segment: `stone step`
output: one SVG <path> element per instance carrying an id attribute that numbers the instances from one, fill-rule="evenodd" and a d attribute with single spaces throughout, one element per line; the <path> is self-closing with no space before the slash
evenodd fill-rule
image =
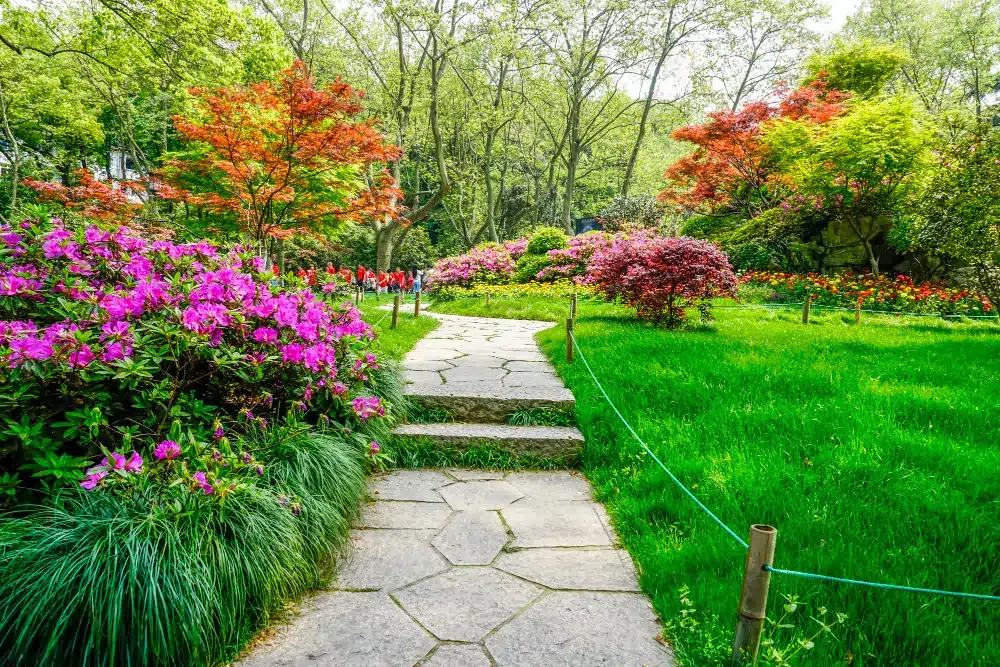
<path id="1" fill-rule="evenodd" d="M 536 426 L 517 426 L 502 424 L 464 423 L 418 423 L 401 425 L 394 430 L 394 435 L 428 438 L 441 445 L 464 447 L 486 444 L 491 445 L 518 455 L 530 455 L 546 458 L 561 458 L 579 455 L 585 439 L 576 427 Z"/>
<path id="2" fill-rule="evenodd" d="M 570 412 L 575 409 L 575 400 L 572 393 L 563 386 L 509 386 L 497 382 L 454 382 L 442 383 L 420 382 L 406 385 L 403 392 L 410 400 L 427 410 L 442 410 L 453 420 L 459 422 L 504 424 L 511 413 L 536 408 L 551 408 Z"/>

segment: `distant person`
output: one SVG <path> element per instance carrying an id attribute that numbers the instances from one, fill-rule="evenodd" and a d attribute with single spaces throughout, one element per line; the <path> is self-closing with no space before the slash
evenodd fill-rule
<path id="1" fill-rule="evenodd" d="M 356 280 L 355 285 L 363 290 L 367 275 L 367 271 L 360 263 L 357 267 L 356 276 Z"/>
<path id="2" fill-rule="evenodd" d="M 414 272 L 413 285 L 413 292 L 415 296 L 420 295 L 422 288 L 423 279 L 422 272 L 418 269 Z"/>

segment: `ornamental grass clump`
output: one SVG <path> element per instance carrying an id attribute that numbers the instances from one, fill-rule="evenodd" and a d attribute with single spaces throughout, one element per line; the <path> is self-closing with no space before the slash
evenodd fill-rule
<path id="1" fill-rule="evenodd" d="M 602 292 L 607 300 L 617 300 L 637 310 L 637 315 L 642 319 L 669 327 L 678 326 L 686 321 L 685 308 L 697 307 L 704 318 L 710 317 L 710 299 L 720 297 L 735 297 L 738 280 L 724 253 L 710 243 L 686 237 L 661 237 L 646 233 L 617 235 L 613 243 L 595 253 L 590 265 L 588 282 Z"/>
<path id="2" fill-rule="evenodd" d="M 230 454 L 222 455 L 217 447 L 186 443 L 182 455 L 169 445 L 128 473 L 116 467 L 93 492 L 64 492 L 53 506 L 25 507 L 0 521 L 0 661 L 5 665 L 205 665 L 224 661 L 237 651 L 285 601 L 327 581 L 329 556 L 344 542 L 366 480 L 361 437 L 343 436 L 343 429 L 320 435 L 294 420 L 283 426 L 251 429 Z"/>

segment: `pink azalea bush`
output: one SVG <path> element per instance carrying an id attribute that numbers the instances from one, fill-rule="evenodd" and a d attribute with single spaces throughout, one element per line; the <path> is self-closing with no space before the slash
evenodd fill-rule
<path id="1" fill-rule="evenodd" d="M 188 444 L 212 442 L 223 428 L 218 420 L 256 413 L 255 425 L 292 410 L 312 415 L 316 421 L 345 423 L 385 415 L 385 408 L 376 397 L 366 397 L 362 409 L 353 400 L 370 392 L 368 380 L 378 361 L 362 349 L 375 334 L 353 306 L 326 303 L 309 289 L 274 285 L 261 260 L 243 246 L 225 251 L 207 242 L 180 244 L 142 239 L 122 229 L 66 224 L 54 218 L 0 226 L 0 400 L 9 423 L 19 425 L 0 432 L 0 450 L 6 470 L 65 454 L 83 459 L 102 450 L 111 456 L 87 473 L 85 488 L 94 488 L 132 471 L 116 457 L 124 437 L 166 461 L 181 452 L 163 442 L 175 422 L 182 421 Z"/>
<path id="2" fill-rule="evenodd" d="M 609 246 L 613 241 L 613 237 L 603 232 L 595 231 L 571 237 L 568 241 L 566 248 L 549 250 L 547 256 L 550 264 L 542 269 L 536 276 L 536 280 L 546 282 L 568 278 L 579 284 L 585 284 L 591 259 L 597 251 Z"/>
<path id="3" fill-rule="evenodd" d="M 489 243 L 477 246 L 464 254 L 439 260 L 429 273 L 428 286 L 435 288 L 449 286 L 470 286 L 478 284 L 503 284 L 509 282 L 516 269 L 516 260 L 525 252 L 528 242 L 526 237 L 515 241 L 509 241 L 502 244 Z"/>
<path id="4" fill-rule="evenodd" d="M 588 282 L 601 291 L 608 300 L 618 300 L 631 307 L 636 307 L 639 318 L 670 327 L 679 325 L 686 320 L 685 307 L 698 307 L 704 317 L 709 317 L 709 299 L 717 297 L 735 297 L 738 284 L 737 278 L 725 254 L 709 242 L 686 237 L 659 237 L 647 232 L 617 235 L 611 244 L 598 250 L 591 261 Z"/>

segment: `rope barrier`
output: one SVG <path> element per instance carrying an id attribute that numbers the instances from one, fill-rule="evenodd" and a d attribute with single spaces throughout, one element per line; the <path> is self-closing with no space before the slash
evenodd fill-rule
<path id="1" fill-rule="evenodd" d="M 748 543 L 739 536 L 690 491 L 679 480 L 651 450 L 621 413 L 601 384 L 582 351 L 571 328 L 567 333 L 577 354 L 600 392 L 618 418 L 641 446 L 664 471 L 675 484 L 730 536 L 745 549 L 749 548 Z M 837 583 L 842 583 L 887 590 L 891 590 L 995 601 L 1000 601 L 1000 596 L 932 589 L 857 580 L 776 568 L 765 564 L 762 569 L 772 573 Z"/>
<path id="2" fill-rule="evenodd" d="M 677 486 L 737 542 L 744 548 L 748 548 L 748 543 L 738 535 L 722 521 L 703 503 L 689 490 L 681 483 L 678 479 L 652 451 L 627 421 L 615 405 L 597 378 L 582 352 L 574 336 L 570 330 L 569 335 L 580 358 L 601 393 L 612 409 L 627 429 L 643 448 L 664 471 Z"/>
<path id="3" fill-rule="evenodd" d="M 776 568 L 764 564 L 763 569 L 772 573 L 787 575 L 838 583 L 843 583 L 881 589 L 948 596 L 996 601 L 1000 601 L 1000 596 L 932 589 L 857 580 Z"/>
<path id="4" fill-rule="evenodd" d="M 374 329 L 380 325 L 386 318 L 390 313 L 391 315 L 391 311 L 387 311 L 376 323 L 377 324 L 372 325 L 372 329 Z"/>

